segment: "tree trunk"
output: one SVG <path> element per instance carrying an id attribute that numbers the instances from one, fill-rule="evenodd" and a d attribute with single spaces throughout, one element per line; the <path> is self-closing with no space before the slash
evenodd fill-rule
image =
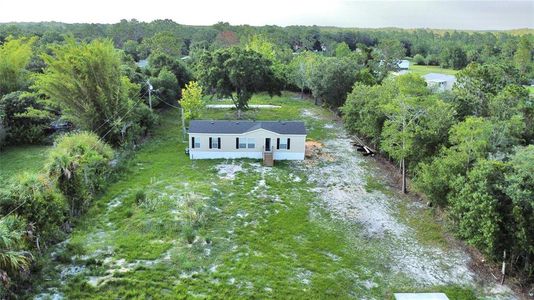
<path id="1" fill-rule="evenodd" d="M 303 92 L 304 88 L 301 88 L 301 96 L 300 94 L 301 98 L 302 100 L 304 95 L 304 90 Z"/>
<path id="2" fill-rule="evenodd" d="M 406 170 L 405 159 L 403 158 L 401 162 L 402 178 L 402 191 L 403 193 L 407 193 L 406 180 Z"/>

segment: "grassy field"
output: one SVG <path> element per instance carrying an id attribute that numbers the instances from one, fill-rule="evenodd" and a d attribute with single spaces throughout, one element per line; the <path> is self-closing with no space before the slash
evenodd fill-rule
<path id="1" fill-rule="evenodd" d="M 448 69 L 442 68 L 438 66 L 434 66 L 418 65 L 414 64 L 413 61 L 410 61 L 409 71 L 416 74 L 421 76 L 425 75 L 429 73 L 440 73 L 450 75 L 455 75 L 458 71 L 459 70 Z"/>
<path id="2" fill-rule="evenodd" d="M 534 86 L 526 86 L 527 90 L 528 90 L 530 95 L 534 95 Z"/>
<path id="3" fill-rule="evenodd" d="M 49 147 L 50 146 L 19 146 L 15 147 L 9 147 L 0 153 L 0 187 L 6 184 L 10 178 L 14 178 L 18 174 L 25 171 L 32 172 L 37 171 L 43 166 Z"/>
<path id="4" fill-rule="evenodd" d="M 384 255 L 384 246 L 380 240 L 369 239 L 362 235 L 359 225 L 340 221 L 318 204 L 318 195 L 305 170 L 299 164 L 278 162 L 274 168 L 263 168 L 257 161 L 191 160 L 183 153 L 186 145 L 182 140 L 179 114 L 173 110 L 162 113 L 161 124 L 149 141 L 139 150 L 120 179 L 111 185 L 76 226 L 69 240 L 52 248 L 46 256 L 41 273 L 35 279 L 32 294 L 45 298 L 61 295 L 69 299 L 103 299 L 134 298 L 138 299 L 231 298 L 328 299 L 346 298 L 391 299 L 393 291 L 444 291 L 453 299 L 475 299 L 474 289 L 455 285 L 418 285 L 408 276 L 391 268 L 392 260 Z M 334 136 L 328 126 L 331 113 L 291 94 L 279 97 L 256 96 L 252 103 L 283 105 L 280 109 L 248 111 L 245 116 L 259 120 L 302 119 L 307 123 L 310 139 L 325 141 Z M 406 215 L 407 223 L 413 223 L 417 231 L 425 232 L 420 238 L 430 243 L 443 241 L 442 228 L 434 223 L 430 214 L 415 218 L 410 212 L 414 209 L 407 207 L 398 213 L 399 217 Z M 234 117 L 234 110 L 207 109 L 202 117 L 208 119 L 226 119 Z M 380 181 L 368 177 L 366 189 L 381 190 L 392 195 Z"/>

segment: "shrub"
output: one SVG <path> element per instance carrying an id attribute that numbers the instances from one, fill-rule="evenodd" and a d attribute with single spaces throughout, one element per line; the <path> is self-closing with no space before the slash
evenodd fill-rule
<path id="1" fill-rule="evenodd" d="M 439 65 L 439 57 L 435 55 L 429 54 L 428 54 L 425 60 L 426 65 Z"/>
<path id="2" fill-rule="evenodd" d="M 30 240 L 34 243 L 35 247 L 40 248 L 46 247 L 46 243 L 56 241 L 60 238 L 61 233 L 60 229 L 66 220 L 68 209 L 64 197 L 58 192 L 53 183 L 46 176 L 42 175 L 27 173 L 23 173 L 6 189 L 0 195 L 0 209 L 4 212 L 15 210 L 19 216 L 25 218 L 30 225 L 28 231 Z"/>
<path id="3" fill-rule="evenodd" d="M 9 291 L 2 288 L 9 287 L 9 276 L 18 275 L 20 271 L 29 268 L 32 257 L 30 253 L 23 250 L 24 244 L 24 230 L 26 226 L 25 222 L 17 217 L 16 215 L 11 215 L 0 218 L 0 297 L 3 299 L 12 298 L 8 296 Z"/>
<path id="4" fill-rule="evenodd" d="M 113 158 L 113 151 L 109 146 L 100 140 L 96 134 L 88 132 L 80 132 L 65 135 L 59 138 L 55 147 L 49 153 L 45 168 L 50 177 L 57 182 L 58 188 L 67 199 L 71 216 L 76 216 L 83 212 L 89 205 L 97 192 L 101 191 L 106 184 L 106 180 L 111 172 L 110 160 Z"/>
<path id="5" fill-rule="evenodd" d="M 34 144 L 43 142 L 45 136 L 45 130 L 52 119 L 52 114 L 43 110 L 44 106 L 35 95 L 18 91 L 8 94 L 0 99 L 0 119 L 2 123 L 0 127 L 4 127 L 6 131 L 6 142 L 13 144 Z"/>
<path id="6" fill-rule="evenodd" d="M 413 59 L 414 59 L 414 63 L 417 65 L 424 65 L 426 63 L 425 60 L 424 56 L 420 54 L 416 54 Z"/>

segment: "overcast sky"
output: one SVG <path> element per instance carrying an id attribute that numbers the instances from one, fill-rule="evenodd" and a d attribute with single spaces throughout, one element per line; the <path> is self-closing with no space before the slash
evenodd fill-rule
<path id="1" fill-rule="evenodd" d="M 155 19 L 171 19 L 181 24 L 208 25 L 221 21 L 228 22 L 235 25 L 243 24 L 258 25 L 310 25 L 375 28 L 382 27 L 466 29 L 497 29 L 534 28 L 534 1 L 514 0 L 495 1 L 489 0 L 467 1 L 457 1 L 426 0 L 412 1 L 400 0 L 396 1 L 372 0 L 363 1 L 349 0 L 325 0 L 321 1 L 305 0 L 195 0 L 180 1 L 174 0 L 0 0 L 0 22 L 25 21 L 58 21 L 72 23 L 114 23 L 124 19 L 137 19 L 143 21 L 151 21 Z"/>

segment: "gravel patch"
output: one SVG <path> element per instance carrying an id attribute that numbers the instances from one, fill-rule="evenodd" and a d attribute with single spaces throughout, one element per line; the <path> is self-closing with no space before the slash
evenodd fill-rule
<path id="1" fill-rule="evenodd" d="M 466 253 L 460 250 L 454 249 L 445 252 L 439 248 L 420 244 L 415 237 L 415 231 L 396 218 L 397 204 L 402 200 L 390 197 L 378 191 L 369 192 L 365 191 L 365 179 L 366 171 L 362 165 L 364 158 L 352 147 L 351 142 L 342 129 L 337 128 L 337 137 L 324 143 L 323 153 L 328 153 L 329 161 L 312 164 L 302 164 L 307 170 L 310 181 L 317 185 L 315 190 L 321 199 L 319 205 L 331 212 L 333 217 L 348 222 L 358 224 L 362 229 L 362 235 L 366 238 L 380 241 L 384 246 L 384 255 L 388 257 L 391 262 L 391 271 L 402 273 L 421 285 L 458 284 L 474 285 L 474 275 L 468 266 L 470 259 Z"/>

